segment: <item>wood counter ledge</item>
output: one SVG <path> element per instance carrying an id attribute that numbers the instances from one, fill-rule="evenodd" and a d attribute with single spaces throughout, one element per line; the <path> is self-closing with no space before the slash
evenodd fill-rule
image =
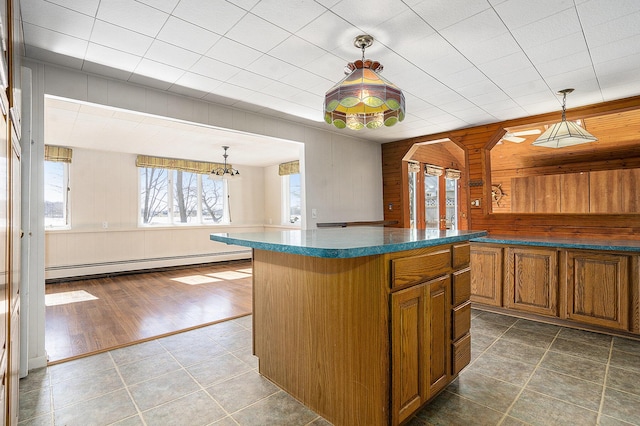
<path id="1" fill-rule="evenodd" d="M 489 235 L 479 238 L 473 238 L 470 242 L 507 245 L 519 245 L 545 247 L 607 251 L 615 251 L 640 253 L 640 240 L 610 240 L 583 238 L 566 238 L 544 237 L 510 236 L 504 235 Z"/>
<path id="2" fill-rule="evenodd" d="M 336 426 L 394 426 L 405 422 L 447 386 L 470 361 L 470 240 L 487 234 L 483 231 L 431 231 L 373 227 L 350 227 L 237 234 L 211 234 L 211 240 L 253 248 L 253 329 L 254 353 L 259 359 L 259 372 Z"/>

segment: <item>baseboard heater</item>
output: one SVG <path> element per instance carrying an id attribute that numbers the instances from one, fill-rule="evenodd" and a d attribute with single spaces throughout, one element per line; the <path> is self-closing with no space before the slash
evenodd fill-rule
<path id="1" fill-rule="evenodd" d="M 252 255 L 252 250 L 243 250 L 239 251 L 233 251 L 175 256 L 162 257 L 114 261 L 67 265 L 45 267 L 45 272 L 66 271 L 89 268 L 97 268 L 122 265 L 174 261 L 191 259 L 195 262 L 187 264 L 155 267 L 122 271 L 117 271 L 75 276 L 56 278 L 50 278 L 45 280 L 46 284 L 72 281 L 77 280 L 100 278 L 109 277 L 120 275 L 159 271 L 181 268 L 217 262 L 209 260 L 195 261 L 195 259 L 202 258 L 211 258 L 227 256 L 235 256 L 242 255 L 247 256 L 236 260 L 250 259 Z M 225 260 L 229 262 L 235 260 Z"/>

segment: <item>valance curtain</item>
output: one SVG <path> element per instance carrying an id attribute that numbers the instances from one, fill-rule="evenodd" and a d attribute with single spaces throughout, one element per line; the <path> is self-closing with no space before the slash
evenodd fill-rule
<path id="1" fill-rule="evenodd" d="M 445 178 L 450 179 L 458 180 L 461 176 L 461 172 L 460 170 L 452 169 L 445 169 Z"/>
<path id="2" fill-rule="evenodd" d="M 282 176 L 300 173 L 299 160 L 295 160 L 297 161 L 285 162 L 287 163 L 281 163 L 279 166 L 279 175 Z"/>
<path id="3" fill-rule="evenodd" d="M 224 167 L 224 164 L 218 163 L 205 162 L 157 157 L 142 155 L 138 155 L 136 159 L 136 167 L 146 167 L 168 169 L 201 174 L 210 174 L 213 170 Z M 232 164 L 227 164 L 227 168 L 231 168 Z"/>
<path id="4" fill-rule="evenodd" d="M 60 162 L 71 163 L 72 157 L 72 150 L 73 149 L 59 146 L 45 145 L 45 161 Z"/>
<path id="5" fill-rule="evenodd" d="M 413 173 L 417 173 L 420 172 L 420 163 L 408 162 L 408 171 Z"/>
<path id="6" fill-rule="evenodd" d="M 443 167 L 427 164 L 425 166 L 425 173 L 426 175 L 435 176 L 441 176 L 443 173 Z"/>

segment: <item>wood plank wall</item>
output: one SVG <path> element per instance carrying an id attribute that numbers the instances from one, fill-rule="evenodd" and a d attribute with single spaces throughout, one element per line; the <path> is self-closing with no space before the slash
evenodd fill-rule
<path id="1" fill-rule="evenodd" d="M 517 235 L 619 239 L 640 239 L 640 212 L 635 214 L 543 214 L 491 213 L 490 162 L 489 149 L 495 145 L 505 132 L 505 128 L 543 123 L 552 123 L 558 120 L 557 112 L 497 123 L 419 137 L 382 144 L 384 219 L 398 221 L 400 227 L 407 226 L 408 220 L 403 204 L 408 203 L 403 186 L 403 158 L 414 144 L 447 138 L 458 141 L 467 151 L 467 173 L 462 182 L 462 189 L 468 191 L 469 200 L 480 200 L 480 207 L 471 207 L 469 202 L 462 206 L 463 212 L 466 210 L 470 219 L 469 229 L 486 230 L 495 235 Z M 634 110 L 640 111 L 640 96 L 628 98 L 567 110 L 567 119 L 585 118 Z M 614 164 L 625 161 L 623 155 L 611 160 Z M 600 158 L 594 169 L 601 169 Z M 640 148 L 640 135 L 638 135 L 638 144 Z M 588 159 L 584 162 L 589 165 Z"/>

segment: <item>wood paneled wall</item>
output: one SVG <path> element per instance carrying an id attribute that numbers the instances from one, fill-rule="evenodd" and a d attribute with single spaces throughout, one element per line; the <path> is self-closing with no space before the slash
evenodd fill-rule
<path id="1" fill-rule="evenodd" d="M 470 219 L 470 229 L 479 230 L 486 230 L 495 235 L 516 235 L 634 239 L 640 238 L 640 214 L 545 214 L 491 213 L 491 185 L 489 149 L 495 145 L 505 132 L 504 128 L 554 122 L 558 120 L 558 113 L 551 113 L 492 124 L 457 130 L 382 144 L 384 220 L 397 220 L 401 227 L 405 222 L 403 203 L 407 202 L 402 184 L 406 166 L 403 171 L 402 159 L 414 144 L 447 138 L 455 140 L 465 148 L 467 155 L 467 171 L 468 179 L 463 184 L 469 195 L 469 200 L 480 199 L 480 207 L 471 207 L 469 202 L 460 208 L 467 211 Z M 567 110 L 567 119 L 594 117 L 636 110 L 640 113 L 640 96 Z M 594 169 L 615 168 L 602 163 L 604 159 L 596 155 Z M 617 155 L 604 161 L 620 164 L 624 162 L 627 154 Z M 580 163 L 589 166 L 589 155 L 580 157 Z M 626 135 L 637 140 L 637 146 L 640 147 L 640 135 Z M 626 161 L 636 161 L 627 156 Z"/>

